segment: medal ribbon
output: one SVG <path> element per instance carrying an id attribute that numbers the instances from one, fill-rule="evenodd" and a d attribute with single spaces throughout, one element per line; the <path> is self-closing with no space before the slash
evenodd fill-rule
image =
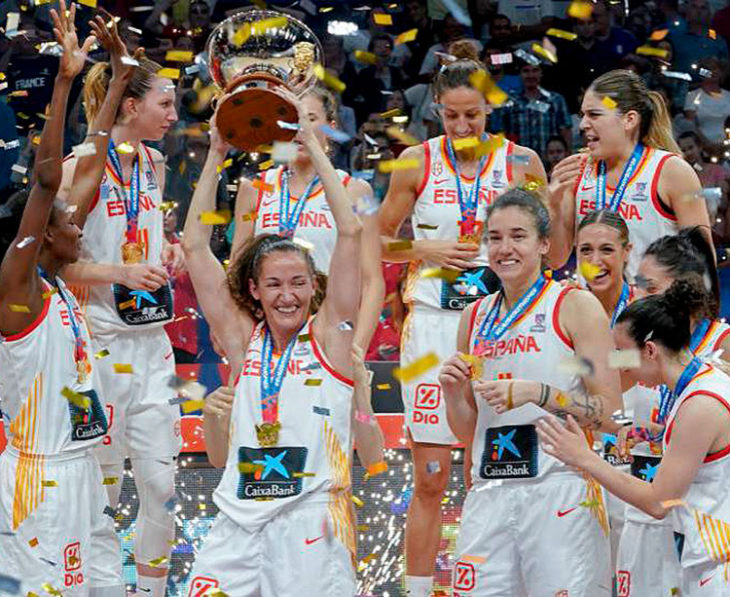
<path id="1" fill-rule="evenodd" d="M 700 346 L 710 328 L 712 321 L 708 319 L 703 319 L 698 322 L 691 336 L 689 348 L 694 355 Z"/>
<path id="2" fill-rule="evenodd" d="M 260 377 L 261 405 L 263 421 L 267 423 L 275 423 L 278 419 L 278 398 L 287 370 L 290 359 L 303 325 L 289 343 L 277 362 L 272 375 L 271 362 L 273 351 L 273 342 L 268 328 L 265 329 L 261 354 L 261 372 Z"/>
<path id="3" fill-rule="evenodd" d="M 49 279 L 47 272 L 39 265 L 37 267 L 39 275 L 45 280 L 57 288 L 58 293 L 66 308 L 68 315 L 74 338 L 75 347 L 74 352 L 74 359 L 76 363 L 82 362 L 86 360 L 85 342 L 82 336 L 80 324 L 73 309 L 75 302 L 68 292 L 62 280 L 57 277 L 53 281 Z"/>
<path id="4" fill-rule="evenodd" d="M 497 340 L 502 337 L 505 333 L 522 315 L 530 309 L 539 297 L 549 281 L 541 274 L 533 284 L 518 300 L 510 310 L 504 317 L 499 324 L 495 325 L 501 306 L 504 294 L 500 292 L 478 332 L 478 338 L 482 341 L 492 341 Z"/>
<path id="5" fill-rule="evenodd" d="M 287 238 L 293 238 L 295 232 L 305 205 L 313 188 L 319 181 L 319 177 L 315 176 L 309 183 L 297 201 L 293 209 L 290 214 L 290 208 L 291 196 L 289 186 L 290 171 L 285 169 L 282 173 L 280 197 L 279 210 L 279 234 Z"/>
<path id="6" fill-rule="evenodd" d="M 461 213 L 461 219 L 459 223 L 460 229 L 460 234 L 465 235 L 473 234 L 476 223 L 476 218 L 479 199 L 479 192 L 481 185 L 481 175 L 487 156 L 482 156 L 478 164 L 474 182 L 470 189 L 468 197 L 465 195 L 461 180 L 461 175 L 451 139 L 447 138 L 446 143 L 448 155 L 456 174 L 456 183 L 459 205 Z"/>
<path id="7" fill-rule="evenodd" d="M 619 181 L 609 203 L 607 205 L 606 196 L 606 164 L 604 160 L 599 161 L 597 171 L 597 209 L 608 209 L 614 212 L 618 211 L 620 205 L 629 182 L 636 171 L 644 151 L 644 144 L 638 143 L 635 147 L 621 174 Z"/>
<path id="8" fill-rule="evenodd" d="M 686 387 L 695 376 L 702 365 L 702 361 L 695 356 L 685 368 L 677 382 L 674 392 L 671 391 L 667 386 L 663 384 L 659 387 L 660 393 L 660 402 L 655 423 L 664 424 L 677 399 L 686 388 Z M 650 441 L 655 442 L 662 441 L 665 429 L 659 433 L 654 435 L 649 434 Z"/>
<path id="9" fill-rule="evenodd" d="M 110 137 L 107 155 L 113 170 L 120 182 L 121 191 L 125 205 L 126 218 L 127 222 L 126 233 L 126 242 L 135 244 L 138 240 L 139 191 L 140 187 L 141 152 L 138 151 L 134 161 L 129 193 L 127 194 L 124 184 L 123 172 L 117 151 L 114 142 Z"/>
<path id="10" fill-rule="evenodd" d="M 627 282 L 625 280 L 622 287 L 621 294 L 613 312 L 611 323 L 611 329 L 615 326 L 617 318 L 626 307 L 628 303 L 630 296 L 630 288 Z"/>

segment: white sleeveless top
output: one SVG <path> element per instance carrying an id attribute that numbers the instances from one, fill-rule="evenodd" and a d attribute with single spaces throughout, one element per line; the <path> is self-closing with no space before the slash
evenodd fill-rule
<path id="1" fill-rule="evenodd" d="M 639 263 L 646 249 L 654 240 L 669 234 L 676 234 L 678 230 L 676 216 L 667 209 L 658 196 L 657 189 L 661 171 L 667 160 L 674 154 L 645 146 L 638 168 L 628 183 L 622 200 L 619 206 L 619 213 L 626 221 L 633 246 L 627 266 L 627 273 L 632 282 L 638 270 Z M 597 163 L 590 157 L 586 163 L 574 191 L 575 196 L 576 230 L 578 224 L 586 214 L 597 208 Z M 607 201 L 615 190 L 607 185 L 606 193 Z"/>
<path id="2" fill-rule="evenodd" d="M 461 217 L 456 180 L 456 169 L 448 156 L 446 135 L 428 139 L 423 143 L 425 168 L 423 180 L 419 186 L 411 218 L 414 240 L 447 240 L 454 241 L 459 238 L 459 223 Z M 507 141 L 489 155 L 480 174 L 481 186 L 476 218 L 478 223 L 483 226 L 486 221 L 486 209 L 497 197 L 512 186 L 513 172 L 511 157 L 514 150 L 514 143 Z M 435 309 L 442 309 L 446 299 L 442 299 L 444 281 L 437 278 L 424 278 L 420 276 L 423 269 L 436 266 L 432 263 L 412 261 L 409 265 L 404 295 L 404 302 Z M 486 247 L 482 241 L 479 257 L 474 260 L 475 266 L 488 266 Z M 461 176 L 462 190 L 468 196 L 476 179 Z M 461 311 L 462 307 L 446 307 Z"/>
<path id="3" fill-rule="evenodd" d="M 565 296 L 570 292 L 583 292 L 574 288 L 566 288 L 550 280 L 533 306 L 500 339 L 477 348 L 477 337 L 481 326 L 498 295 L 493 294 L 479 301 L 473 311 L 469 335 L 470 353 L 484 357 L 482 379 L 521 379 L 542 382 L 566 392 L 573 390 L 583 381 L 578 377 L 564 372 L 560 363 L 575 356 L 573 345 L 559 325 L 559 311 Z M 545 453 L 537 440 L 534 424 L 549 413 L 532 402 L 499 415 L 483 400 L 476 399 L 478 413 L 472 448 L 472 478 L 475 488 L 495 478 L 513 482 L 532 477 L 541 477 L 557 471 L 570 473 L 571 468 Z"/>
<path id="4" fill-rule="evenodd" d="M 122 185 L 107 157 L 106 167 L 99 190 L 91 205 L 83 231 L 81 259 L 99 263 L 123 264 L 121 247 L 126 241 L 126 207 Z M 134 306 L 123 305 L 131 300 L 127 293 L 115 296 L 113 285 L 95 285 L 91 286 L 74 286 L 73 290 L 88 317 L 90 326 L 94 334 L 111 333 L 134 330 L 136 325 L 144 325 L 146 329 L 163 325 L 173 316 L 166 308 L 160 290 L 150 298 L 143 294 Z M 138 235 L 143 248 L 143 263 L 161 266 L 161 254 L 163 246 L 163 214 L 160 208 L 163 193 L 159 187 L 155 164 L 148 148 L 140 143 L 142 162 L 140 170 L 140 192 L 138 218 Z M 121 316 L 128 317 L 134 324 L 125 323 Z M 129 193 L 129 184 L 123 187 Z"/>
<path id="5" fill-rule="evenodd" d="M 317 269 L 324 274 L 329 274 L 329 268 L 337 237 L 335 220 L 327 203 L 324 190 L 320 183 L 308 199 L 301 214 L 295 233 L 295 237 L 313 245 L 312 255 Z M 259 186 L 254 229 L 254 234 L 258 235 L 262 233 L 279 234 L 279 223 L 282 187 L 282 177 L 284 166 L 263 171 L 260 181 L 269 186 L 270 190 L 264 190 L 263 185 Z M 344 186 L 348 184 L 351 178 L 345 171 L 337 170 L 338 175 Z M 290 210 L 293 210 L 298 198 L 292 195 L 290 201 Z"/>
<path id="6" fill-rule="evenodd" d="M 229 450 L 224 474 L 214 494 L 214 501 L 220 510 L 240 526 L 249 529 L 256 529 L 286 510 L 307 504 L 328 503 L 335 525 L 335 534 L 354 550 L 354 537 L 349 524 L 352 452 L 353 439 L 351 426 L 353 382 L 336 372 L 327 361 L 315 340 L 312 325 L 315 318 L 311 318 L 297 339 L 279 395 L 278 409 L 281 426 L 277 447 L 259 448 L 254 425 L 262 422 L 260 375 L 264 328 L 263 322 L 257 325 L 252 335 L 237 383 L 229 433 Z M 239 463 L 252 463 L 265 466 L 262 472 L 239 472 Z"/>
<path id="7" fill-rule="evenodd" d="M 730 444 L 724 449 L 706 456 L 689 488 L 685 498 L 688 507 L 677 507 L 672 510 L 676 530 L 684 534 L 685 538 L 681 561 L 683 568 L 711 562 L 724 562 L 730 559 L 730 529 L 728 525 L 730 518 Z M 730 403 L 727 398 L 730 393 L 730 377 L 706 363 L 700 369 L 678 398 L 668 417 L 664 441 L 665 449 L 670 443 L 674 423 L 679 410 L 685 402 L 700 394 L 711 396 L 721 402 L 730 412 Z"/>

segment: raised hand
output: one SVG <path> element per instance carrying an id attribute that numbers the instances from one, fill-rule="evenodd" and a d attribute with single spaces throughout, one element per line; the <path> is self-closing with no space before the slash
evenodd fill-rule
<path id="1" fill-rule="evenodd" d="M 112 67 L 113 77 L 125 80 L 129 80 L 133 74 L 135 66 L 129 55 L 125 44 L 119 35 L 117 24 L 113 16 L 104 9 L 100 9 L 109 20 L 108 23 L 100 16 L 97 15 L 89 24 L 102 47 L 109 52 Z"/>
<path id="2" fill-rule="evenodd" d="M 65 0 L 60 0 L 60 13 L 51 8 L 50 12 L 54 25 L 53 30 L 57 41 L 64 51 L 60 59 L 58 76 L 62 78 L 73 79 L 83 70 L 88 54 L 96 40 L 94 35 L 88 36 L 80 49 L 75 25 L 76 5 L 72 3 L 70 9 L 67 13 Z"/>

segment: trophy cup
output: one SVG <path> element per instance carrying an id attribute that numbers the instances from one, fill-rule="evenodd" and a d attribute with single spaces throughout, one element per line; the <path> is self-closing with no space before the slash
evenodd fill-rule
<path id="1" fill-rule="evenodd" d="M 291 141 L 296 134 L 296 127 L 279 126 L 278 121 L 294 124 L 298 122 L 297 108 L 272 90 L 283 85 L 298 95 L 315 84 L 314 66 L 322 61 L 322 48 L 314 33 L 304 24 L 288 15 L 268 10 L 254 10 L 236 13 L 218 25 L 212 32 L 208 41 L 208 61 L 211 78 L 227 95 L 218 109 L 217 126 L 223 138 L 236 147 L 246 151 L 255 151 L 259 146 L 270 144 L 274 141 Z"/>

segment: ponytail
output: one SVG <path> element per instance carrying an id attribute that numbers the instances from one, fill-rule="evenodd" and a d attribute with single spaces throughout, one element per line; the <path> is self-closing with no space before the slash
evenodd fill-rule
<path id="1" fill-rule="evenodd" d="M 681 150 L 676 141 L 672 133 L 672 126 L 670 114 L 663 96 L 658 91 L 650 90 L 648 93 L 648 97 L 652 105 L 652 117 L 647 132 L 642 136 L 642 141 L 645 145 L 681 155 Z"/>
<path id="2" fill-rule="evenodd" d="M 86 119 L 90 126 L 98 115 L 105 97 L 107 93 L 112 74 L 111 65 L 107 62 L 100 62 L 93 65 L 87 74 L 84 83 L 83 96 Z M 136 67 L 122 97 L 122 101 L 127 98 L 141 99 L 151 88 L 153 80 L 157 73 L 162 67 L 157 63 L 145 57 L 143 48 L 138 48 L 134 54 L 134 58 L 140 65 Z M 117 119 L 121 108 L 121 103 L 117 113 Z"/>

